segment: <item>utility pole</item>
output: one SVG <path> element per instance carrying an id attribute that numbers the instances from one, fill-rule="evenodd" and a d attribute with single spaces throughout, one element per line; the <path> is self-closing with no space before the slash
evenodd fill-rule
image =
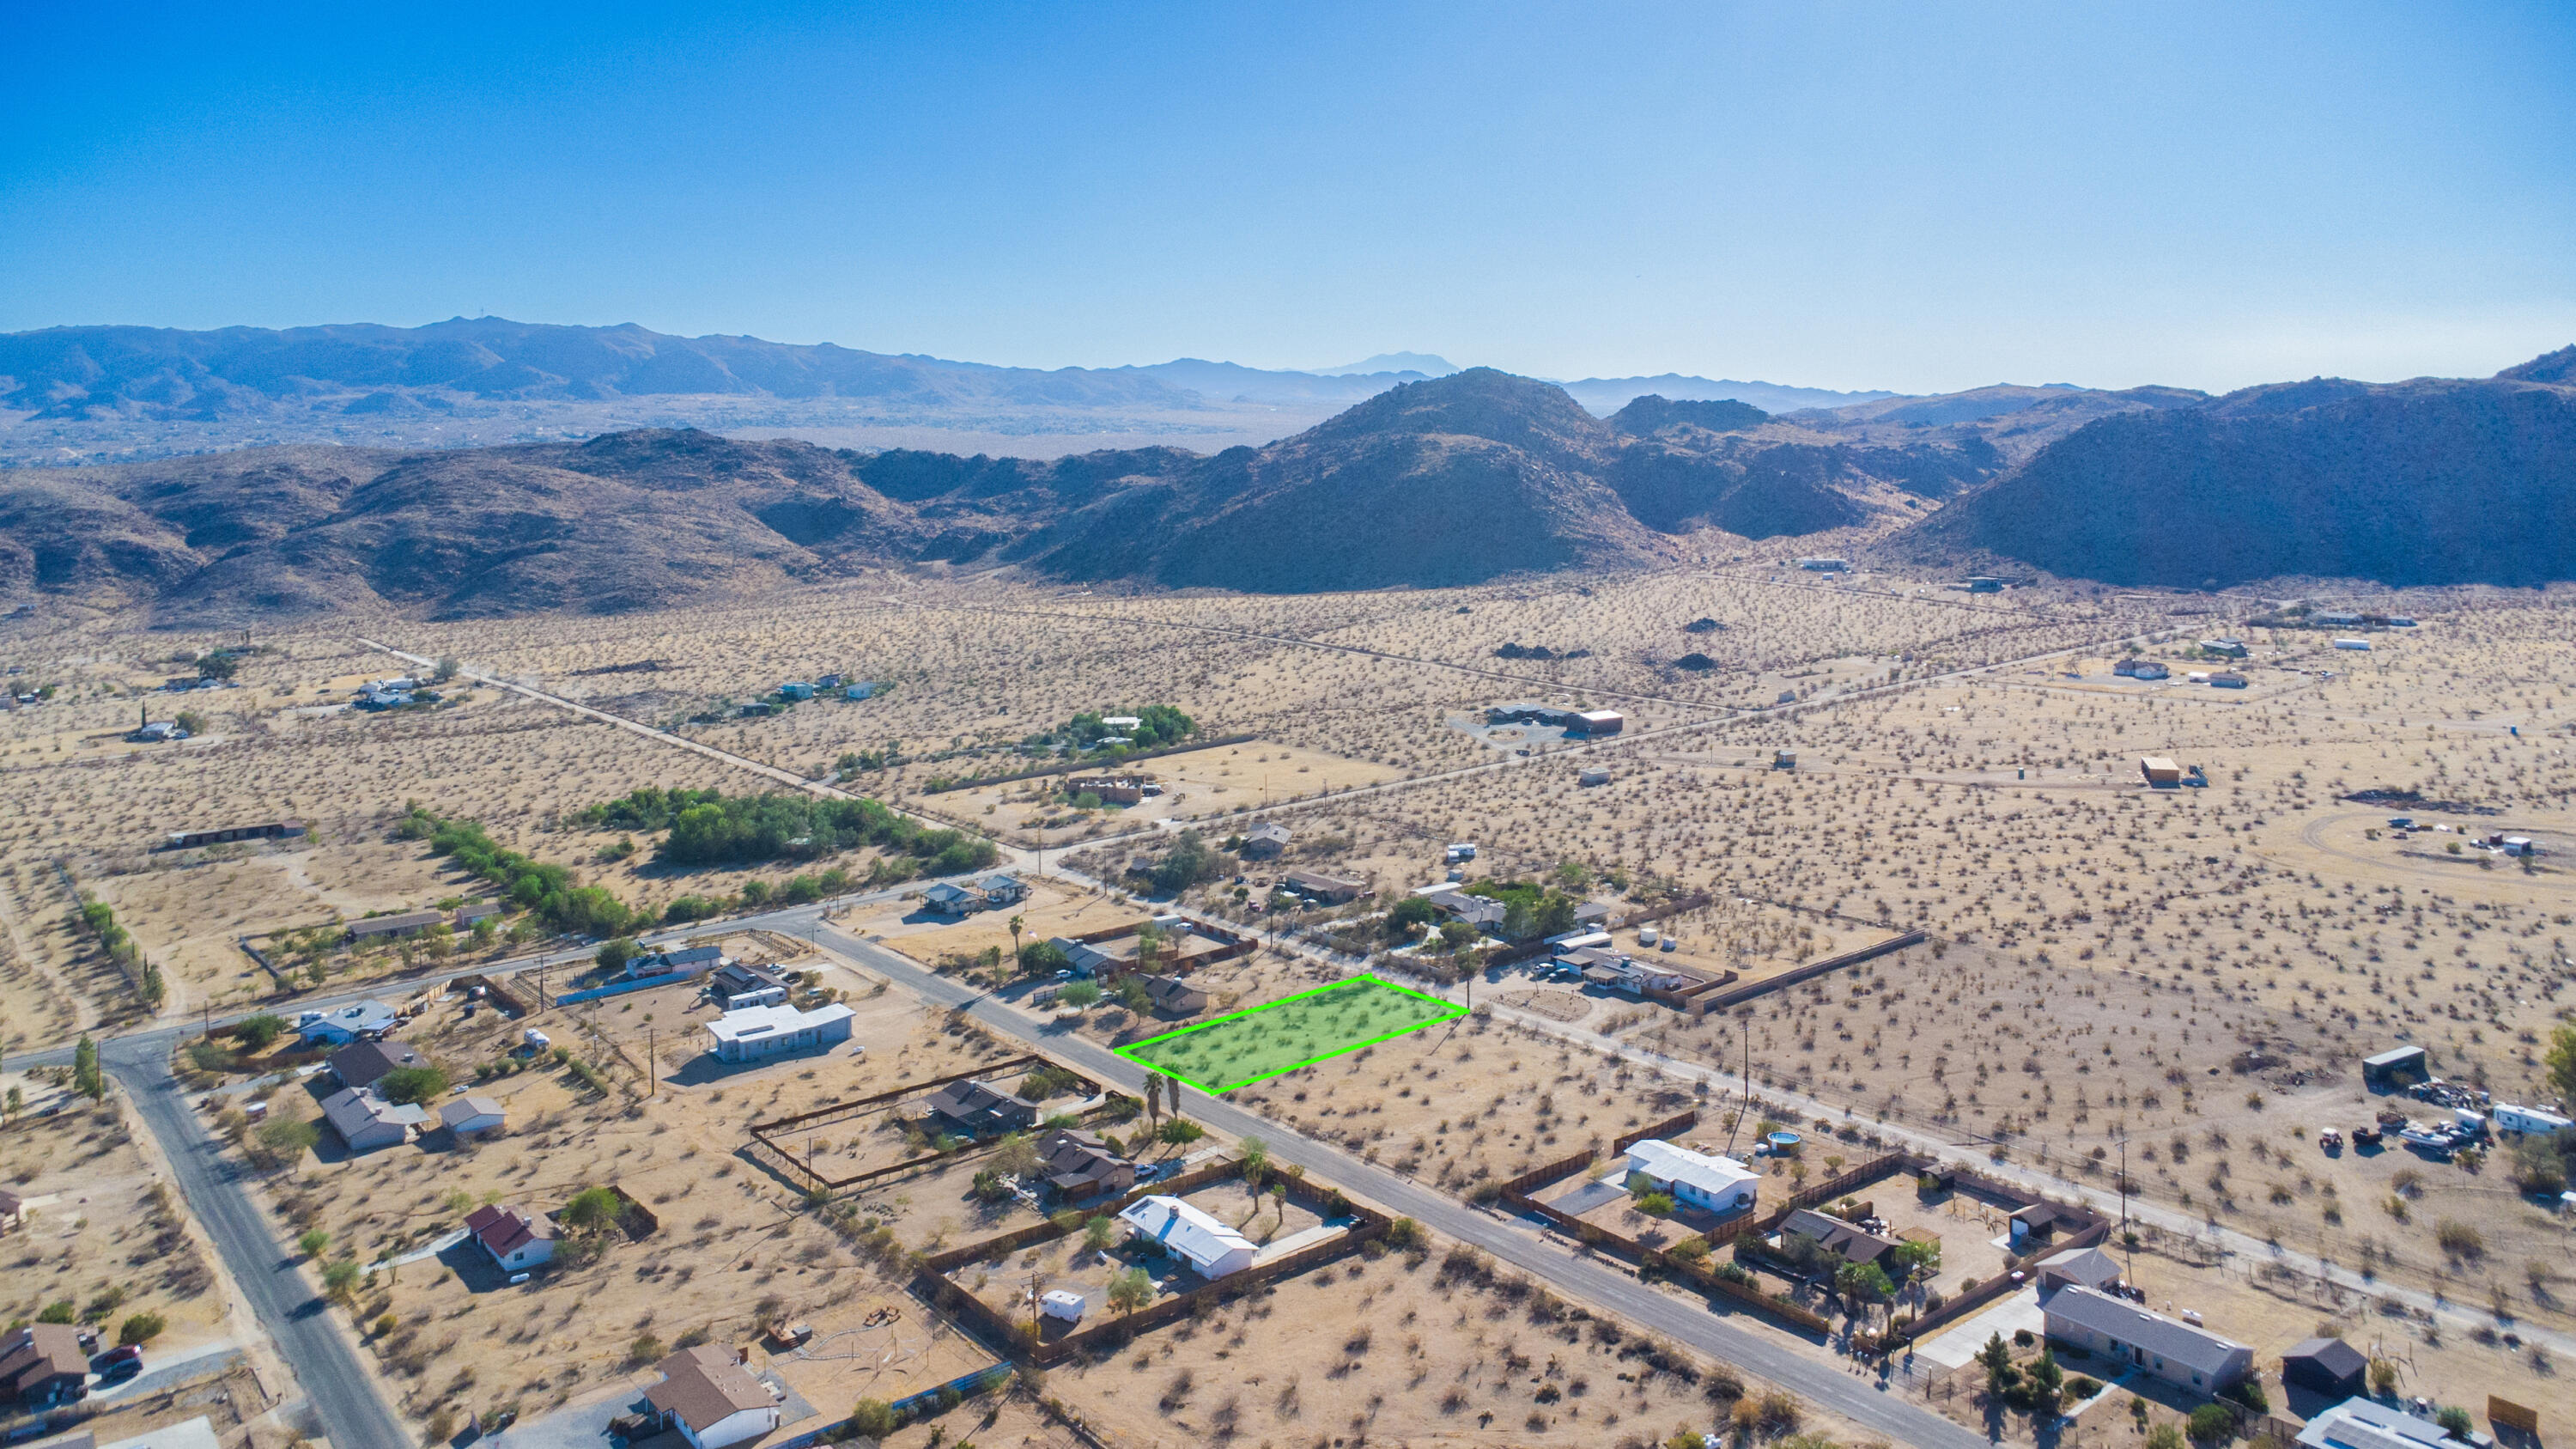
<path id="1" fill-rule="evenodd" d="M 648 1056 L 646 1073 L 647 1091 L 648 1097 L 657 1095 L 655 1043 L 655 1028 L 648 1024 L 647 1029 L 647 1050 Z"/>

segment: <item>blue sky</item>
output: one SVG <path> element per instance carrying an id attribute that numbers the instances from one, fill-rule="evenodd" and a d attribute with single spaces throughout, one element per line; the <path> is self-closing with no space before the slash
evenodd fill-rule
<path id="1" fill-rule="evenodd" d="M 2071 5 L 795 5 L 416 7 L 18 7 L 0 73 L 0 330 L 100 321 L 202 327 L 484 315 L 759 336 L 1044 367 L 1203 358 L 1315 367 L 1401 347 L 1553 377 L 1667 372 L 1931 392 L 2001 380 L 2222 387 L 2326 372 L 2373 379 L 2489 371 L 2576 339 L 2576 8 L 2563 4 Z"/>

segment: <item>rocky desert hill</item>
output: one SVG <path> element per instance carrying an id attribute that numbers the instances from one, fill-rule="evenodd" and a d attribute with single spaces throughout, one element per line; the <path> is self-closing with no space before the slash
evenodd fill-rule
<path id="1" fill-rule="evenodd" d="M 1803 433 L 1764 442 L 1719 429 L 1764 418 L 1741 404 L 1644 400 L 1604 422 L 1556 387 L 1484 368 L 1389 388 L 1312 429 L 1268 446 L 1203 455 L 1171 447 L 1108 451 L 1042 461 L 897 450 L 869 453 L 679 430 L 633 430 L 573 443 L 410 451 L 309 447 L 247 450 L 144 463 L 0 473 L 0 603 L 48 601 L 198 620 L 386 606 L 443 617 L 634 608 L 896 564 L 1004 565 L 1059 578 L 1289 592 L 1470 582 L 1516 572 L 1645 564 L 1673 555 L 1665 530 L 1711 525 L 1757 536 L 1838 526 L 1870 515 L 1840 488 L 1876 484 L 1843 459 L 1817 464 Z"/>
<path id="2" fill-rule="evenodd" d="M 1605 420 L 1551 384 L 1480 368 L 1390 387 L 1294 437 L 1208 455 L 1159 446 L 1037 460 L 902 450 L 867 452 L 664 428 L 606 433 L 587 441 L 411 451 L 292 446 L 89 468 L 0 470 L 0 608 L 143 609 L 173 623 L 386 607 L 444 618 L 625 609 L 761 590 L 878 567 L 1008 568 L 1056 579 L 1285 593 L 1470 583 L 1514 573 L 1649 566 L 1701 550 L 1707 530 L 1742 540 L 1824 534 L 1941 568 L 2006 561 L 2108 582 L 2197 586 L 2287 575 L 2519 583 L 2576 576 L 2576 350 L 2481 380 L 2372 385 L 2325 378 L 2208 397 L 2179 390 L 1978 389 L 1975 394 L 1769 415 L 1739 402 L 1639 397 Z"/>
<path id="3" fill-rule="evenodd" d="M 2257 387 L 2192 405 L 2137 408 L 2097 419 L 2038 450 L 2023 465 L 1890 540 L 1895 552 L 1920 561 L 1986 556 L 2023 562 L 2060 575 L 2124 584 L 2212 587 L 2283 576 L 2366 578 L 2394 585 L 2464 583 L 2530 584 L 2576 576 L 2576 347 L 2480 380 L 2422 379 L 2384 386 L 2327 378 Z"/>

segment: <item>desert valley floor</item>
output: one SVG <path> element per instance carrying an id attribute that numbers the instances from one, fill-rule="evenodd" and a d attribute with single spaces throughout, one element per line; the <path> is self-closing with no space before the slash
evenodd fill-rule
<path id="1" fill-rule="evenodd" d="M 2317 588 L 2299 599 L 2048 584 L 1983 594 L 1892 571 L 1824 576 L 1766 556 L 1668 571 L 1352 594 L 1127 596 L 886 574 L 691 610 L 445 623 L 370 613 L 226 635 L 13 623 L 0 645 L 16 704 L 0 721 L 0 1062 L 20 1115 L 3 1159 L 47 1266 L 0 1278 L 20 1321 L 63 1299 L 154 1302 L 186 1342 L 251 1336 L 195 1241 L 149 1273 L 91 1240 L 167 1232 L 130 1107 L 74 1103 L 47 1056 L 76 1038 L 167 1027 L 204 1125 L 260 1166 L 258 1199 L 345 1315 L 400 1412 L 433 1433 L 509 1409 L 529 1436 L 649 1385 L 657 1351 L 808 1322 L 813 1339 L 756 1355 L 810 1417 L 925 1392 L 995 1361 L 983 1323 L 1028 1318 L 1034 1278 L 1114 1293 L 1111 1256 L 1065 1236 L 938 1271 L 985 1316 L 922 1288 L 944 1251 L 1041 1227 L 1055 1206 L 992 1191 L 986 1159 L 875 1116 L 822 1125 L 799 1157 L 855 1173 L 931 1155 L 848 1191 L 818 1187 L 748 1137 L 753 1121 L 920 1084 L 1029 1051 L 913 984 L 910 966 L 1046 1024 L 1036 1050 L 1077 1075 L 1113 1047 L 1369 970 L 1475 1013 L 1175 1110 L 1206 1121 L 1197 1140 L 1135 1119 L 1129 1153 L 1183 1175 L 1249 1157 L 1253 1169 L 1190 1196 L 1266 1242 L 1323 1241 L 1331 1204 L 1261 1191 L 1263 1149 L 1365 1207 L 1307 1143 L 1455 1202 L 1543 1251 L 1617 1271 L 1633 1300 L 1687 1304 L 1930 1415 L 2033 1443 L 2026 1412 L 1972 1409 L 1958 1361 L 1855 1352 L 1925 1296 L 1860 1310 L 1770 1278 L 1834 1327 L 1800 1333 L 1496 1204 L 1504 1183 L 1588 1148 L 1610 1184 L 1583 1221 L 1652 1246 L 1688 1238 L 1619 1190 L 1611 1139 L 1691 1109 L 1690 1143 L 1745 1158 L 1769 1131 L 1804 1132 L 1802 1149 L 1750 1160 L 1779 1199 L 1891 1151 L 1930 1152 L 2067 1203 L 2128 1203 L 2138 1236 L 2109 1239 L 2131 1280 L 2277 1360 L 2297 1340 L 2338 1334 L 2437 1400 L 2474 1381 L 2565 1430 L 2576 1407 L 2556 1345 L 2576 1346 L 2569 1227 L 2530 1142 L 2433 1154 L 2323 1146 L 2390 1107 L 2428 1123 L 2447 1110 L 2365 1087 L 2362 1058 L 2420 1045 L 2440 1078 L 2500 1103 L 2556 1104 L 2546 1054 L 2576 976 L 2576 590 Z M 913 1421 L 891 1444 L 1656 1444 L 1683 1424 L 1858 1443 L 1902 1437 L 1843 1411 L 1395 1212 L 1392 1236 Z M 466 824 L 649 922 L 794 974 L 799 1000 L 853 1008 L 852 1045 L 740 1072 L 701 1057 L 712 1012 L 687 983 L 550 1005 L 603 979 L 582 942 L 439 849 L 427 823 Z M 355 1153 L 251 1125 L 325 1116 L 293 1040 L 220 1047 L 208 1024 L 372 994 L 413 1014 L 404 1038 L 512 1119 L 492 1138 Z M 902 838 L 683 862 L 660 821 L 606 809 L 640 788 L 873 799 L 987 851 L 1026 898 L 957 920 L 928 910 L 926 859 Z M 1428 934 L 1390 914 L 1418 888 L 1454 883 L 1599 904 L 1611 954 L 1729 983 L 1724 1006 L 1693 1010 L 1566 971 L 1473 922 Z M 425 1249 L 485 1202 L 556 1209 L 611 1183 L 659 1226 L 592 1241 L 532 1284 L 496 1286 Z M 1173 1011 L 1019 972 L 1014 953 L 1050 938 L 1097 940 L 1186 938 L 1240 946 L 1185 976 L 1200 998 Z M 1965 1197 L 1920 1202 L 1911 1174 L 1854 1191 L 1948 1236 L 1943 1294 L 2002 1272 L 2001 1217 Z M 1175 752 L 1073 764 L 1053 744 L 1162 705 L 1192 722 Z M 2190 1408 L 2122 1385 L 2074 1413 L 2074 1442 L 2126 1445 Z M 1116 1146 L 1138 1103 L 1090 1075 L 1055 1089 Z M 435 701 L 352 709 L 355 689 L 447 662 Z M 1589 737 L 1488 712 L 1519 703 L 1621 717 Z M 167 849 L 171 833 L 289 820 L 302 834 Z M 351 923 L 426 909 L 436 929 L 344 947 Z M 446 984 L 467 971 L 523 1000 L 509 1019 Z M 220 650 L 231 687 L 166 691 Z M 136 726 L 185 714 L 188 738 L 143 744 Z M 442 922 L 487 896 L 505 909 L 480 928 Z M 66 1200 L 113 1179 L 114 1211 Z M 1350 889 L 1283 894 L 1293 872 Z M 527 1027 L 572 1050 L 531 1059 Z"/>

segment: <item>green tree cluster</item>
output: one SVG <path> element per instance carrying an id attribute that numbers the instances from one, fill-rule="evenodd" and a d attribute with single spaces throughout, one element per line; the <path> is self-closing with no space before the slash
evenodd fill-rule
<path id="1" fill-rule="evenodd" d="M 1224 874 L 1226 866 L 1222 856 L 1196 831 L 1184 829 L 1150 872 L 1150 878 L 1156 890 L 1169 894 L 1175 894 L 1191 886 Z"/>
<path id="2" fill-rule="evenodd" d="M 635 914 L 604 887 L 577 885 L 567 867 L 538 861 L 497 845 L 476 821 L 441 817 L 414 803 L 397 831 L 407 838 L 427 838 L 433 853 L 446 856 L 474 874 L 499 886 L 511 901 L 560 931 L 612 937 L 625 929 Z"/>

